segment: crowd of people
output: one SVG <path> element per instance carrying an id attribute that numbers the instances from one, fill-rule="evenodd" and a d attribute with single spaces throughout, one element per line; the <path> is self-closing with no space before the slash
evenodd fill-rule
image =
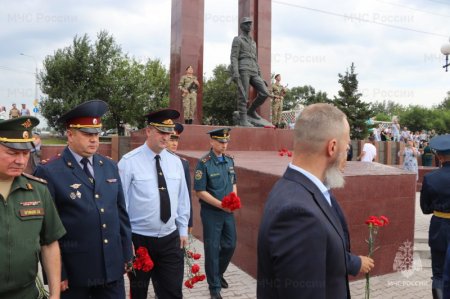
<path id="1" fill-rule="evenodd" d="M 12 104 L 12 106 L 10 110 L 9 109 L 9 114 L 7 113 L 6 108 L 5 106 L 0 106 L 0 120 L 10 119 L 13 118 L 17 118 L 21 116 L 25 116 L 30 115 L 30 111 L 26 106 L 26 104 L 22 104 L 20 109 L 19 110 L 16 106 L 16 104 Z"/>

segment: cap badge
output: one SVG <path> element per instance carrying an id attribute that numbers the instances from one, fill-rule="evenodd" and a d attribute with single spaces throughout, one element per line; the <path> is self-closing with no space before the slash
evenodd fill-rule
<path id="1" fill-rule="evenodd" d="M 32 126 L 32 121 L 31 123 L 30 119 L 28 119 L 22 124 L 21 124 L 23 127 L 28 128 Z"/>

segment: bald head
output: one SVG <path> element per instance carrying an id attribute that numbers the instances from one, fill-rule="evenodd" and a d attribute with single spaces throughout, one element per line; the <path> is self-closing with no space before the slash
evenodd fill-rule
<path id="1" fill-rule="evenodd" d="M 302 151 L 316 152 L 322 148 L 328 140 L 335 138 L 339 140 L 346 129 L 346 125 L 347 119 L 345 114 L 341 110 L 330 104 L 319 103 L 307 106 L 301 113 L 295 125 L 294 145 L 296 149 L 300 147 Z"/>

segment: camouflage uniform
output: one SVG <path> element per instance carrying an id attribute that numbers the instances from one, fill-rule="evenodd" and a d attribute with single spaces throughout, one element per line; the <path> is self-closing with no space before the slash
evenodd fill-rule
<path id="1" fill-rule="evenodd" d="M 192 120 L 194 117 L 194 115 L 196 107 L 197 98 L 197 94 L 196 90 L 192 90 L 191 92 L 188 92 L 182 96 L 183 103 L 184 119 L 187 120 Z M 183 89 L 188 89 L 192 82 L 196 81 L 197 80 L 196 76 L 190 75 L 183 75 L 180 80 L 179 85 L 178 83 L 178 87 L 183 93 Z"/>
<path id="2" fill-rule="evenodd" d="M 282 117 L 283 101 L 284 97 L 283 95 L 284 91 L 284 87 L 280 84 L 274 83 L 272 86 L 272 93 L 274 97 L 272 100 L 272 123 L 276 126 L 280 126 L 281 124 Z"/>

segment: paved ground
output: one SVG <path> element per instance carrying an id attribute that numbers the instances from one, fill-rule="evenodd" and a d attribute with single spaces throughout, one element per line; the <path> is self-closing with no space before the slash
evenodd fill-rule
<path id="1" fill-rule="evenodd" d="M 408 273 L 395 273 L 371 278 L 371 299 L 381 299 L 400 298 L 404 299 L 423 298 L 431 298 L 431 278 L 430 260 L 425 258 L 419 259 L 420 263 L 417 264 L 417 269 Z M 227 271 L 225 277 L 231 287 L 222 291 L 223 298 L 243 299 L 246 298 L 256 298 L 256 281 L 250 276 L 232 264 Z M 416 210 L 415 239 L 422 238 L 427 238 L 428 227 L 430 216 L 424 216 L 421 212 L 419 205 L 419 193 L 417 193 L 416 200 Z M 183 288 L 184 298 L 201 299 L 210 299 L 206 281 L 199 283 L 192 289 Z M 357 299 L 364 298 L 365 290 L 365 280 L 361 280 L 350 283 L 352 297 Z M 194 245 L 198 252 L 203 253 L 203 246 L 201 242 L 196 240 Z M 148 298 L 155 298 L 152 289 L 149 293 Z M 204 269 L 202 263 L 200 269 Z M 205 260 L 202 257 L 201 261 Z"/>

